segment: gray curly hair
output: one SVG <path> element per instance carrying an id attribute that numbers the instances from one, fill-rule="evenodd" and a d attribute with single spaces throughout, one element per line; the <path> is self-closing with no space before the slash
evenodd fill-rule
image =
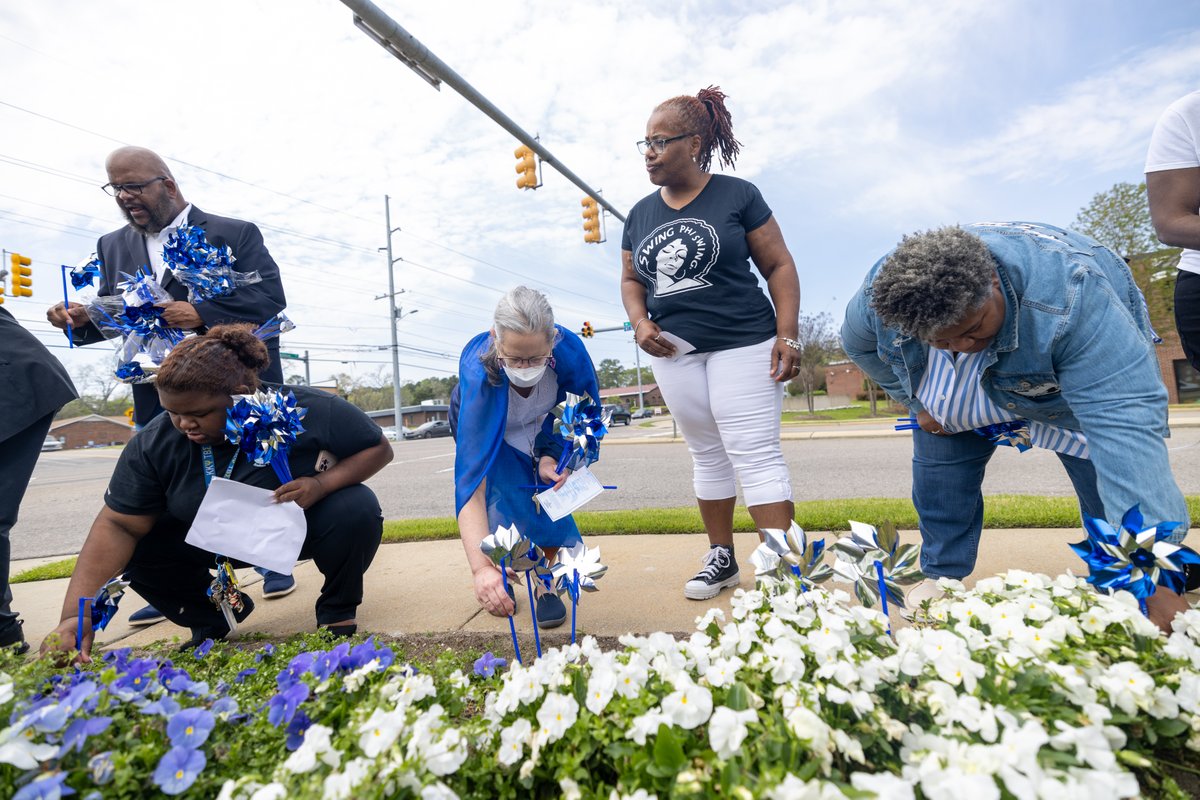
<path id="1" fill-rule="evenodd" d="M 930 339 L 933 333 L 953 325 L 983 305 L 991 295 L 996 263 L 982 239 L 955 225 L 905 236 L 878 271 L 871 288 L 871 306 L 885 326 L 922 340 Z"/>
<path id="2" fill-rule="evenodd" d="M 552 307 L 544 294 L 527 286 L 521 285 L 509 290 L 499 301 L 494 314 L 493 327 L 495 334 L 492 338 L 487 351 L 480 357 L 492 385 L 501 385 L 500 366 L 497 353 L 497 340 L 507 332 L 522 334 L 540 333 L 546 336 L 548 343 L 555 344 L 558 336 Z"/>

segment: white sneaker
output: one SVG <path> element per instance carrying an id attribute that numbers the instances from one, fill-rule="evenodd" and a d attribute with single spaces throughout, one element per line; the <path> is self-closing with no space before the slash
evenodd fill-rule
<path id="1" fill-rule="evenodd" d="M 911 621 L 913 617 L 920 609 L 923 603 L 939 599 L 944 596 L 944 592 L 938 585 L 937 578 L 926 578 L 909 589 L 905 599 L 905 606 L 901 611 L 901 616 Z"/>

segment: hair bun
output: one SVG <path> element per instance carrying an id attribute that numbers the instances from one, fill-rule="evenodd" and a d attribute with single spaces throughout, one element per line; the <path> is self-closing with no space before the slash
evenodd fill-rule
<path id="1" fill-rule="evenodd" d="M 211 327 L 205 336 L 210 339 L 217 339 L 234 354 L 241 364 L 259 373 L 271 363 L 266 345 L 254 335 L 251 324 L 225 324 Z"/>

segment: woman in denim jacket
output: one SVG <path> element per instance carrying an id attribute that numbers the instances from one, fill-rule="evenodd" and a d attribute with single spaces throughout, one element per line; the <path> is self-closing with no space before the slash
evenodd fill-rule
<path id="1" fill-rule="evenodd" d="M 985 467 L 997 444 L 1049 447 L 1057 452 L 1074 484 L 1084 513 L 1118 523 L 1126 510 L 1138 503 L 1148 523 L 1177 521 L 1173 540 L 1181 541 L 1189 526 L 1187 506 L 1173 478 L 1167 455 L 1167 398 L 1153 349 L 1154 335 L 1143 298 L 1122 258 L 1085 236 L 1041 223 L 980 223 L 906 236 L 897 249 L 875 265 L 849 305 L 841 335 L 846 353 L 897 402 L 910 409 L 920 428 L 914 431 L 913 494 L 923 540 L 922 567 L 928 577 L 964 578 L 974 567 L 982 524 L 982 483 Z M 1167 622 L 1183 601 L 1161 593 L 1151 618 Z M 938 594 L 931 580 L 910 592 L 910 606 Z"/>

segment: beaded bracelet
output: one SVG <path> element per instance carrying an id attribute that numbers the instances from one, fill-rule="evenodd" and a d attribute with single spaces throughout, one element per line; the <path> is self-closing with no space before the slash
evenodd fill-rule
<path id="1" fill-rule="evenodd" d="M 796 351 L 800 351 L 802 348 L 801 342 L 795 339 L 787 337 L 776 337 L 781 341 L 785 342 L 786 345 Z"/>

